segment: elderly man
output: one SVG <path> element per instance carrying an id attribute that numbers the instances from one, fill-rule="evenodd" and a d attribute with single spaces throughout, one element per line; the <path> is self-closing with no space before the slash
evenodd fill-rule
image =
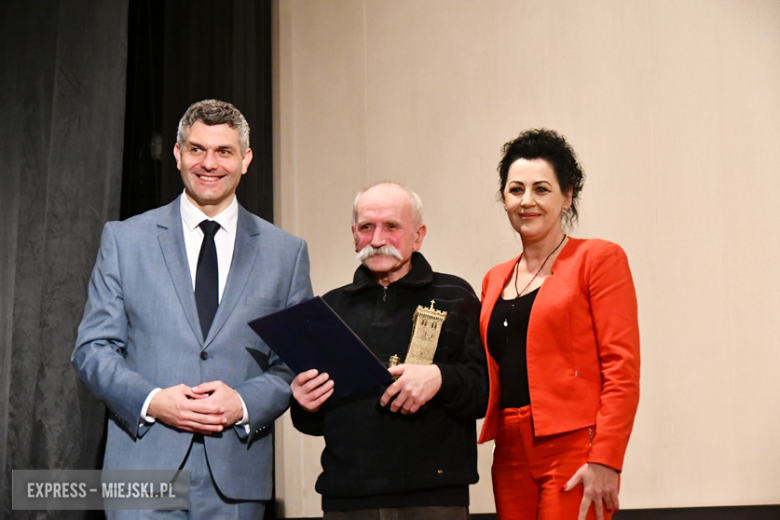
<path id="1" fill-rule="evenodd" d="M 181 119 L 174 151 L 185 192 L 172 203 L 122 222 L 108 222 L 104 228 L 99 255 L 89 285 L 89 296 L 71 361 L 88 388 L 111 408 L 104 469 L 190 470 L 190 512 L 106 511 L 109 518 L 147 518 L 262 519 L 265 503 L 272 496 L 273 442 L 269 425 L 289 407 L 291 371 L 252 331 L 246 322 L 311 298 L 307 244 L 244 210 L 236 200 L 235 192 L 252 159 L 248 125 L 243 115 L 230 103 L 208 100 L 193 104 Z"/>
<path id="2" fill-rule="evenodd" d="M 410 343 L 415 313 L 419 306 L 432 306 L 447 313 L 440 331 L 432 365 L 404 364 L 389 368 L 398 381 L 386 388 L 378 388 L 334 402 L 327 401 L 338 383 L 312 369 L 298 375 L 292 383 L 293 395 L 292 419 L 297 429 L 307 434 L 324 436 L 326 445 L 322 458 L 323 469 L 315 488 L 321 494 L 325 520 L 424 519 L 468 518 L 469 485 L 478 481 L 475 420 L 485 414 L 488 392 L 487 366 L 478 335 L 479 301 L 467 282 L 454 276 L 434 272 L 419 251 L 426 233 L 421 216 L 421 201 L 415 193 L 398 183 L 384 182 L 367 187 L 354 200 L 352 231 L 361 265 L 357 270 L 352 283 L 328 293 L 323 298 L 384 363 L 396 354 L 404 359 Z"/>

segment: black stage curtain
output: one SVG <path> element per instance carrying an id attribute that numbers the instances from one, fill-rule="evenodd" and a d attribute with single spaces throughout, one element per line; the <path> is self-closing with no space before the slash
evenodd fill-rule
<path id="1" fill-rule="evenodd" d="M 177 125 L 189 105 L 202 99 L 215 98 L 231 102 L 246 116 L 251 128 L 250 137 L 254 158 L 237 191 L 237 198 L 245 208 L 269 221 L 273 220 L 271 36 L 271 2 L 267 0 L 130 0 L 127 100 L 124 167 L 121 213 L 123 219 L 170 202 L 182 192 L 183 187 L 173 156 Z"/>
<path id="2" fill-rule="evenodd" d="M 87 283 L 95 259 L 104 222 L 119 217 L 126 74 L 127 0 L 47 0 L 3 0 L 0 4 L 0 98 L 2 105 L 0 132 L 4 160 L 0 193 L 0 432 L 0 518 L 88 518 L 92 514 L 76 511 L 11 511 L 11 469 L 92 469 L 98 467 L 106 409 L 82 385 L 69 362 L 86 297 Z"/>
<path id="3" fill-rule="evenodd" d="M 254 156 L 252 163 L 238 186 L 237 197 L 247 210 L 269 221 L 273 221 L 272 143 L 271 0 L 165 0 L 165 32 L 163 130 L 163 192 L 167 191 L 180 193 L 183 189 L 172 152 L 178 121 L 191 103 L 207 98 L 216 98 L 231 102 L 245 115 L 251 128 L 250 141 Z"/>
<path id="4" fill-rule="evenodd" d="M 245 114 L 252 128 L 253 163 L 238 189 L 239 199 L 246 208 L 270 221 L 273 217 L 271 110 L 271 1 L 239 0 L 114 0 L 0 0 L 0 139 L 7 159 L 1 171 L 0 208 L 0 463 L 0 518 L 102 518 L 102 512 L 73 512 L 11 511 L 11 470 L 16 469 L 92 469 L 101 467 L 106 409 L 81 384 L 69 362 L 86 297 L 88 279 L 95 259 L 104 222 L 125 217 L 171 201 L 183 188 L 171 154 L 178 120 L 190 103 L 210 96 L 231 101 Z M 155 182 L 152 191 L 137 191 L 151 178 Z M 128 54 L 128 26 L 133 30 Z"/>

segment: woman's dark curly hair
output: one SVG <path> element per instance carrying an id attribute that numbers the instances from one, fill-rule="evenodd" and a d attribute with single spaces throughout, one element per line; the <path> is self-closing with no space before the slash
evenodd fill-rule
<path id="1" fill-rule="evenodd" d="M 558 183 L 564 194 L 571 188 L 572 192 L 572 201 L 571 208 L 564 213 L 563 217 L 567 225 L 571 226 L 577 221 L 578 215 L 577 207 L 585 176 L 578 162 L 576 154 L 564 137 L 553 130 L 541 128 L 524 131 L 515 139 L 506 143 L 502 149 L 503 156 L 498 166 L 498 170 L 500 178 L 500 196 L 503 201 L 509 168 L 517 159 L 542 159 L 549 163 L 556 175 Z"/>

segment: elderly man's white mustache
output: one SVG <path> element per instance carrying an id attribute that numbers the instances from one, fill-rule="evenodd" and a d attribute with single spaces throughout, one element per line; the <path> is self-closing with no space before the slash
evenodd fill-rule
<path id="1" fill-rule="evenodd" d="M 399 251 L 393 246 L 389 244 L 376 248 L 375 248 L 369 244 L 363 248 L 360 252 L 357 253 L 356 257 L 359 261 L 364 262 L 368 259 L 376 255 L 390 256 L 400 260 L 404 259 Z"/>

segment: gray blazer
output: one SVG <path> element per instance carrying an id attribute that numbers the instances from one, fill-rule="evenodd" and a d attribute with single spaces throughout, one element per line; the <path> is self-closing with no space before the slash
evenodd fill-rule
<path id="1" fill-rule="evenodd" d="M 268 500 L 272 495 L 273 441 L 269 426 L 289 407 L 292 373 L 246 323 L 312 297 L 306 242 L 284 232 L 240 207 L 233 259 L 223 296 L 206 341 L 202 337 L 183 237 L 179 198 L 172 203 L 122 222 L 109 222 L 104 227 L 99 254 L 90 280 L 88 298 L 71 361 L 88 388 L 110 408 L 104 469 L 178 469 L 184 460 L 193 435 L 159 422 L 139 427 L 140 412 L 147 395 L 156 387 L 164 388 L 180 384 L 192 386 L 219 379 L 237 391 L 246 403 L 252 432 L 248 435 L 243 427 L 234 427 L 205 438 L 205 446 L 213 478 L 224 495 L 237 500 Z"/>

